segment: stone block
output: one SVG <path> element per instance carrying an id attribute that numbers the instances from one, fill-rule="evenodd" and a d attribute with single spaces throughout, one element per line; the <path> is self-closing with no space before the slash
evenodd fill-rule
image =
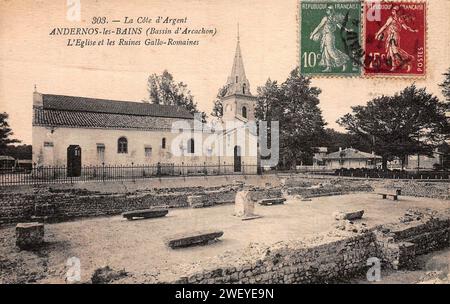
<path id="1" fill-rule="evenodd" d="M 361 219 L 364 213 L 364 210 L 357 210 L 359 211 L 345 212 L 337 212 L 333 213 L 333 217 L 337 220 L 352 220 Z"/>
<path id="2" fill-rule="evenodd" d="M 40 223 L 34 222 L 28 223 L 20 223 L 16 225 L 16 245 L 21 249 L 27 250 L 39 248 L 44 242 L 44 225 Z"/>
<path id="3" fill-rule="evenodd" d="M 132 220 L 138 218 L 142 218 L 146 219 L 149 218 L 154 218 L 163 217 L 168 214 L 168 209 L 158 208 L 152 208 L 154 209 L 135 210 L 122 213 L 123 217 L 129 219 L 127 220 Z"/>
<path id="4" fill-rule="evenodd" d="M 187 247 L 197 245 L 202 245 L 207 244 L 215 240 L 223 235 L 223 231 L 215 230 L 209 230 L 207 231 L 196 231 L 172 236 L 166 239 L 167 246 L 173 249 L 176 248 Z"/>
<path id="5" fill-rule="evenodd" d="M 116 270 L 112 269 L 108 266 L 104 266 L 106 267 L 102 267 L 95 270 L 91 278 L 91 282 L 94 284 L 105 284 L 112 283 L 112 282 L 123 278 L 127 276 L 128 274 L 124 269 L 120 270 Z"/>
<path id="6" fill-rule="evenodd" d="M 188 196 L 187 199 L 188 205 L 192 208 L 204 208 L 207 201 L 207 197 L 204 195 L 195 195 L 193 196 Z"/>
<path id="7" fill-rule="evenodd" d="M 267 206 L 272 205 L 276 205 L 285 204 L 283 203 L 287 200 L 284 198 L 271 198 L 269 199 L 263 199 L 258 202 L 260 205 Z"/>

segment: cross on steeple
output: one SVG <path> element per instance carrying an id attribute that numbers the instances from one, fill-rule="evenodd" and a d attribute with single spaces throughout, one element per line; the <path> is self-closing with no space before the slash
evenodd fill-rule
<path id="1" fill-rule="evenodd" d="M 239 21 L 237 24 L 237 40 L 239 43 L 240 39 L 239 26 Z"/>

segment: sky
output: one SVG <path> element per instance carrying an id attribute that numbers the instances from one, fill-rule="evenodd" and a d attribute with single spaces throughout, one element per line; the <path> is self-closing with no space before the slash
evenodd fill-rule
<path id="1" fill-rule="evenodd" d="M 40 93 L 69 95 L 139 102 L 147 97 L 146 84 L 148 76 L 154 73 L 161 74 L 165 68 L 179 81 L 186 83 L 194 96 L 200 110 L 211 113 L 213 102 L 219 88 L 224 85 L 231 70 L 236 45 L 237 27 L 239 22 L 241 47 L 247 76 L 250 82 L 252 94 L 269 78 L 283 82 L 298 63 L 297 28 L 297 0 L 186 0 L 182 1 L 160 0 L 138 0 L 130 1 L 108 0 L 81 0 L 81 22 L 71 22 L 66 19 L 66 0 L 0 0 L 0 111 L 10 114 L 9 122 L 17 138 L 30 145 L 32 128 L 32 95 L 35 85 Z M 427 43 L 427 79 L 409 79 L 313 78 L 312 85 L 321 87 L 320 106 L 328 126 L 343 131 L 336 123 L 337 118 L 351 111 L 351 106 L 362 104 L 381 94 L 392 94 L 415 82 L 419 86 L 424 87 L 442 99 L 441 91 L 438 85 L 443 79 L 442 75 L 450 66 L 450 23 L 448 19 L 450 0 L 429 1 Z M 105 16 L 111 19 L 121 19 L 125 16 L 135 17 L 142 16 L 168 16 L 172 18 L 188 18 L 188 25 L 193 28 L 204 27 L 218 28 L 215 36 L 202 38 L 199 45 L 194 47 L 176 47 L 172 46 L 154 47 L 66 47 L 66 37 L 48 35 L 54 27 L 89 27 L 93 16 Z"/>

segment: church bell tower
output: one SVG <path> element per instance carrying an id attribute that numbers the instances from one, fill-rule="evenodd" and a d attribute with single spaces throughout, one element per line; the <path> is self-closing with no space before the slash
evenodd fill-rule
<path id="1" fill-rule="evenodd" d="M 242 55 L 240 45 L 239 28 L 238 26 L 237 44 L 232 69 L 226 85 L 227 89 L 225 96 L 222 98 L 223 110 L 223 121 L 239 119 L 244 122 L 253 121 L 255 120 L 255 115 L 256 97 L 251 94 L 250 89 L 250 83 L 246 77 Z"/>

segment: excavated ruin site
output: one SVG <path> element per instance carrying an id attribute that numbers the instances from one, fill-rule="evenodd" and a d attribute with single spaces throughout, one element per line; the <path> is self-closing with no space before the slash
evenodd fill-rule
<path id="1" fill-rule="evenodd" d="M 411 283 L 428 282 L 449 283 L 448 272 L 450 253 L 450 196 L 448 183 L 436 181 L 374 180 L 296 175 L 264 175 L 260 176 L 182 178 L 167 180 L 137 181 L 133 183 L 91 183 L 26 187 L 9 187 L 0 190 L 0 283 L 65 283 L 74 257 L 78 259 L 80 268 L 80 283 L 311 283 L 338 282 L 347 283 L 366 282 L 369 258 L 378 258 L 382 268 L 381 283 L 402 281 Z M 45 223 L 44 244 L 32 250 L 22 250 L 16 246 L 16 223 L 36 222 Z M 206 230 L 220 231 L 224 234 L 214 241 L 198 246 L 172 249 L 165 241 L 173 235 Z M 249 189 L 255 201 L 254 213 L 258 218 L 247 220 L 234 216 L 236 193 Z M 124 212 L 158 207 L 169 209 L 168 214 L 162 217 L 128 221 L 120 215 Z M 402 190 L 397 201 L 379 195 L 379 188 L 386 192 Z M 287 200 L 273 205 L 262 205 L 256 202 L 270 198 Z M 346 219 L 346 213 L 364 210 L 362 217 Z M 202 198 L 201 203 L 194 206 L 191 202 L 193 196 Z"/>

